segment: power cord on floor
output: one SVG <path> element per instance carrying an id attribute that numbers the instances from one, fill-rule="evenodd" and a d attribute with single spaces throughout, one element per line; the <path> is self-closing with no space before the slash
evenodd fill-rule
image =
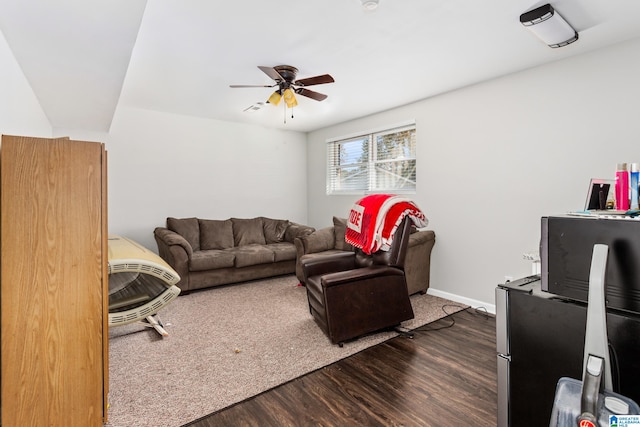
<path id="1" fill-rule="evenodd" d="M 453 304 L 445 304 L 441 306 L 442 311 L 446 314 L 446 317 L 430 323 L 421 327 L 414 329 L 413 332 L 425 332 L 436 331 L 451 328 L 456 324 L 455 319 L 452 315 L 461 311 L 466 311 L 472 314 L 477 315 L 481 315 L 486 318 L 488 318 L 489 314 L 485 307 L 470 307 L 461 305 Z M 441 320 L 442 321 L 449 320 L 449 323 L 442 326 L 429 326 Z M 463 309 L 449 312 L 447 311 L 446 307 L 453 307 L 457 309 Z"/>

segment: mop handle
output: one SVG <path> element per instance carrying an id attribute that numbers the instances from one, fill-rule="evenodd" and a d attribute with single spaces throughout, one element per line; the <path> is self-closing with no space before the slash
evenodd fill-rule
<path id="1" fill-rule="evenodd" d="M 589 280 L 587 315 L 585 342 L 583 361 L 583 372 L 586 377 L 588 359 L 592 355 L 603 359 L 604 363 L 602 373 L 604 389 L 608 391 L 613 391 L 611 367 L 610 363 L 606 322 L 605 291 L 605 279 L 608 251 L 608 246 L 601 244 L 594 245 Z M 583 376 L 583 381 L 587 380 Z"/>

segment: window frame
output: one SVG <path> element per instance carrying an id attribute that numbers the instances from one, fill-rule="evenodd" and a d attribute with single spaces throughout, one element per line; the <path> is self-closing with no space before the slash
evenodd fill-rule
<path id="1" fill-rule="evenodd" d="M 417 178 L 417 128 L 414 120 L 365 132 L 347 135 L 326 140 L 326 195 L 357 195 L 383 193 L 415 194 L 417 190 L 417 180 L 412 188 L 393 187 L 389 188 L 377 188 L 376 177 L 380 172 L 376 169 L 376 165 L 410 161 L 414 161 L 414 173 Z M 390 159 L 379 159 L 376 136 L 398 133 L 411 130 L 414 148 L 412 156 L 401 159 L 394 158 Z M 341 145 L 351 142 L 363 141 L 367 139 L 366 162 L 354 162 L 340 164 L 340 155 L 338 151 Z M 367 176 L 365 182 L 367 188 L 363 185 L 358 188 L 339 189 L 336 184 L 343 182 L 339 177 L 341 170 L 347 170 L 351 168 L 356 168 L 366 166 L 365 172 Z M 360 154 L 360 159 L 366 150 L 362 150 L 354 155 Z"/>

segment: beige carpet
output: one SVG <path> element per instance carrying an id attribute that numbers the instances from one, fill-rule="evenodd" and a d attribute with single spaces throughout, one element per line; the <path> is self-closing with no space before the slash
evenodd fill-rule
<path id="1" fill-rule="evenodd" d="M 110 360 L 109 427 L 177 427 L 327 365 L 397 335 L 391 332 L 376 334 L 345 344 L 343 348 L 332 344 L 314 322 L 308 310 L 305 289 L 297 286 L 295 275 L 206 290 L 179 297 L 159 313 L 170 336 L 162 338 L 153 330 L 134 324 L 112 328 L 110 332 Z M 416 318 L 402 325 L 412 329 L 446 316 L 442 308 L 451 301 L 428 295 L 416 295 L 411 298 Z M 456 312 L 455 308 L 447 307 L 447 313 Z"/>

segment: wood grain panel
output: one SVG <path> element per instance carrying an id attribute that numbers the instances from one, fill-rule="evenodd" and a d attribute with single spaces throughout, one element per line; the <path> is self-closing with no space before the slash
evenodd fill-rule
<path id="1" fill-rule="evenodd" d="M 102 327 L 103 335 L 102 339 L 103 353 L 103 404 L 102 408 L 103 418 L 103 423 L 108 423 L 108 411 L 109 403 L 108 399 L 109 389 L 109 336 L 108 332 L 109 328 L 108 319 L 109 302 L 108 287 L 108 203 L 108 181 L 107 177 L 108 165 L 108 159 L 106 150 L 103 144 L 101 144 L 102 168 L 101 184 L 102 198 L 101 197 L 102 209 L 101 215 L 102 221 L 102 257 L 101 261 L 102 269 Z"/>
<path id="2" fill-rule="evenodd" d="M 1 208 L 2 394 L 2 425 L 90 426 L 102 424 L 103 409 L 104 331 L 104 240 L 102 144 L 72 141 L 67 138 L 49 139 L 3 136 L 1 150 Z"/>

